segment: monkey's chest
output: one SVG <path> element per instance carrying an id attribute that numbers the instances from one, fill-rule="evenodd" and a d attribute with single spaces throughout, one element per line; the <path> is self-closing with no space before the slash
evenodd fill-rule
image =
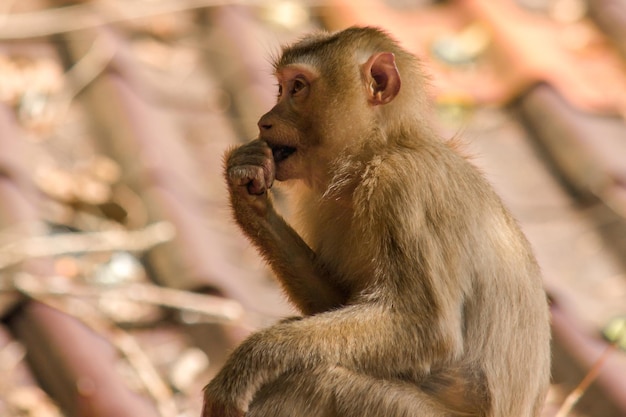
<path id="1" fill-rule="evenodd" d="M 372 238 L 356 232 L 350 227 L 350 221 L 344 223 L 327 223 L 327 226 L 323 233 L 319 234 L 312 246 L 317 255 L 319 260 L 328 271 L 338 280 L 350 284 L 351 288 L 355 283 L 366 283 L 374 274 L 373 267 L 375 260 L 368 249 L 369 247 L 366 240 Z"/>
<path id="2" fill-rule="evenodd" d="M 302 216 L 296 226 L 301 235 L 307 243 L 316 253 L 318 261 L 333 278 L 346 284 L 345 287 L 353 288 L 367 282 L 373 275 L 373 256 L 370 249 L 373 236 L 362 233 L 355 225 L 356 221 L 351 207 L 327 200 L 321 202 L 317 199 L 301 201 L 300 212 Z"/>

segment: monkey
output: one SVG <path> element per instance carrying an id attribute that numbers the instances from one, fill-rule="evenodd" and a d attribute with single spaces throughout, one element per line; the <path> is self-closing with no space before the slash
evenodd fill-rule
<path id="1" fill-rule="evenodd" d="M 480 171 L 466 158 L 457 140 L 441 139 L 434 126 L 428 82 L 420 61 L 383 30 L 373 27 L 352 27 L 335 33 L 315 32 L 283 48 L 273 65 L 278 88 L 276 105 L 260 118 L 258 138 L 225 152 L 224 171 L 234 220 L 271 267 L 288 298 L 303 313 L 252 334 L 231 353 L 224 366 L 204 389 L 203 417 L 278 416 L 346 417 L 456 416 L 537 417 L 541 410 L 550 379 L 550 334 L 548 306 L 539 267 L 529 244 L 519 226 Z M 276 180 L 295 204 L 294 217 L 287 222 L 275 209 L 271 189 Z"/>

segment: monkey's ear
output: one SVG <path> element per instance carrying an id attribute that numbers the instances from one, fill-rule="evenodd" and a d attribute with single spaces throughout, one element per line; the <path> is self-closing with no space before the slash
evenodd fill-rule
<path id="1" fill-rule="evenodd" d="M 372 105 L 377 105 L 386 104 L 393 100 L 399 91 L 401 84 L 400 76 L 395 61 L 395 57 L 393 53 L 389 52 L 383 52 L 372 55 L 362 67 L 363 75 L 367 83 L 369 96 L 368 99 Z"/>

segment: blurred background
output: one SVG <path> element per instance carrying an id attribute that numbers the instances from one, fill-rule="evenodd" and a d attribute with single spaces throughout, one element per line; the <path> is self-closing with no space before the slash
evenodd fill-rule
<path id="1" fill-rule="evenodd" d="M 220 167 L 224 149 L 256 137 L 256 120 L 273 105 L 275 95 L 271 61 L 281 46 L 315 29 L 337 30 L 353 25 L 380 25 L 425 62 L 442 137 L 462 136 L 475 164 L 481 168 L 514 213 L 535 249 L 551 301 L 553 337 L 553 382 L 543 416 L 553 416 L 586 374 L 579 401 L 559 416 L 626 416 L 626 0 L 311 0 L 220 1 L 216 0 L 0 0 L 0 415 L 49 417 L 122 416 L 199 416 L 202 388 L 219 367 L 230 350 L 251 332 L 294 313 L 277 288 L 270 273 L 231 221 Z"/>

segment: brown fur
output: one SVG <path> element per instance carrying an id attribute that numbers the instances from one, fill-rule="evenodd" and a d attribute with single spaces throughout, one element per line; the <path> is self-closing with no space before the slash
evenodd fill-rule
<path id="1" fill-rule="evenodd" d="M 275 65 L 281 92 L 276 106 L 259 120 L 260 138 L 226 153 L 225 172 L 235 219 L 273 269 L 287 294 L 305 316 L 283 322 L 253 335 L 238 348 L 205 391 L 204 417 L 247 416 L 454 416 L 538 417 L 548 385 L 550 361 L 548 311 L 538 268 L 525 237 L 484 178 L 452 146 L 438 139 L 428 122 L 428 102 L 418 61 L 382 32 L 372 28 L 351 28 L 338 34 L 314 34 L 285 49 Z M 293 229 L 274 210 L 269 190 L 275 178 L 286 183 L 298 207 L 298 220 Z M 280 156 L 285 146 L 296 151 L 287 157 Z"/>

